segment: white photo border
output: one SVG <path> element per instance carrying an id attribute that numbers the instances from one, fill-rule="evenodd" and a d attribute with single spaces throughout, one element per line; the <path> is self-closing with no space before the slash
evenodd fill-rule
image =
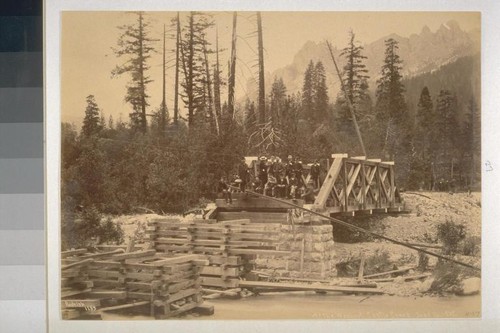
<path id="1" fill-rule="evenodd" d="M 44 11 L 45 48 L 44 52 L 45 80 L 45 125 L 46 187 L 47 301 L 48 331 L 69 333 L 76 332 L 163 332 L 174 329 L 184 332 L 278 332 L 328 331 L 355 332 L 369 331 L 373 333 L 393 330 L 437 332 L 463 332 L 482 331 L 487 332 L 500 331 L 500 285 L 497 281 L 500 274 L 500 266 L 495 258 L 500 252 L 500 242 L 495 238 L 500 237 L 500 213 L 495 209 L 500 197 L 494 190 L 500 187 L 500 182 L 496 175 L 500 172 L 500 160 L 496 143 L 500 142 L 498 127 L 500 115 L 497 109 L 500 104 L 500 53 L 498 33 L 500 29 L 500 4 L 494 1 L 434 0 L 404 1 L 385 0 L 327 1 L 274 0 L 270 2 L 230 1 L 214 0 L 208 1 L 190 0 L 174 1 L 146 0 L 137 1 L 129 0 L 46 0 Z M 60 69 L 61 35 L 61 11 L 125 11 L 129 10 L 162 11 L 195 10 L 212 11 L 381 11 L 474 11 L 482 13 L 481 75 L 482 107 L 482 253 L 483 257 L 482 272 L 482 319 L 382 320 L 248 320 L 214 321 L 199 320 L 140 321 L 67 321 L 60 318 L 60 174 L 60 141 L 61 73 Z M 486 164 L 492 167 L 492 171 L 486 172 Z"/>

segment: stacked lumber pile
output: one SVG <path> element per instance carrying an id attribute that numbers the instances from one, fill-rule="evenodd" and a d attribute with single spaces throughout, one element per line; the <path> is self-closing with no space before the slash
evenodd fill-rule
<path id="1" fill-rule="evenodd" d="M 289 251 L 277 251 L 279 243 L 279 225 L 264 223 L 253 223 L 246 219 L 227 221 L 216 223 L 211 220 L 205 220 L 182 222 L 176 219 L 160 218 L 148 222 L 148 231 L 154 249 L 159 252 L 172 253 L 202 254 L 208 259 L 209 265 L 202 268 L 201 272 L 202 280 L 202 286 L 209 290 L 215 287 L 225 290 L 238 288 L 240 278 L 252 269 L 252 261 L 259 255 L 264 254 L 282 256 L 288 255 Z"/>
<path id="2" fill-rule="evenodd" d="M 128 309 L 130 311 L 146 311 L 152 316 L 159 319 L 176 317 L 199 307 L 205 314 L 207 309 L 202 307 L 201 285 L 200 271 L 203 266 L 208 264 L 207 260 L 202 258 L 198 255 L 170 255 L 162 253 L 158 253 L 154 250 L 143 250 L 127 253 L 122 249 L 107 252 L 89 253 L 84 249 L 62 252 L 62 296 L 63 319 L 79 318 L 86 315 L 98 315 L 104 312 Z"/>

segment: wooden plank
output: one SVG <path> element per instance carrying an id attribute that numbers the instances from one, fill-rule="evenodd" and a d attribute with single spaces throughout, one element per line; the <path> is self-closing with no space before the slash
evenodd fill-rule
<path id="1" fill-rule="evenodd" d="M 239 282 L 239 287 L 254 288 L 269 288 L 278 289 L 282 288 L 287 290 L 308 291 L 308 290 L 315 291 L 335 292 L 354 293 L 360 293 L 383 294 L 384 291 L 374 288 L 350 287 L 339 286 L 317 285 L 313 285 L 291 284 L 271 282 L 253 281 L 247 281 L 243 280 Z"/>
<path id="2" fill-rule="evenodd" d="M 222 212 L 218 212 L 217 217 L 219 221 L 223 221 L 235 219 L 246 218 L 250 219 L 251 222 L 270 223 L 282 223 L 286 221 L 287 213 L 277 212 L 224 212 L 220 211 Z"/>
<path id="3" fill-rule="evenodd" d="M 154 250 L 146 250 L 142 251 L 139 251 L 127 253 L 113 255 L 111 258 L 111 259 L 116 260 L 124 260 L 133 258 L 137 258 L 149 256 L 153 255 L 157 252 Z"/>
<path id="4" fill-rule="evenodd" d="M 81 312 L 79 310 L 75 309 L 63 309 L 61 312 L 62 319 L 65 320 L 77 319 L 78 318 L 81 316 Z"/>
<path id="5" fill-rule="evenodd" d="M 410 270 L 416 269 L 416 266 L 411 266 L 413 267 L 408 267 L 395 270 L 388 271 L 384 272 L 367 275 L 363 276 L 363 278 L 368 279 L 385 275 L 389 274 L 398 273 L 402 273 L 406 272 Z"/>
<path id="6" fill-rule="evenodd" d="M 64 278 L 72 278 L 77 277 L 85 275 L 78 269 L 79 270 L 65 270 L 61 272 L 61 277 Z"/>
<path id="7" fill-rule="evenodd" d="M 239 284 L 240 280 L 238 279 L 228 279 L 224 280 L 219 277 L 202 277 L 201 284 L 203 286 L 208 286 L 226 288 L 236 288 L 240 286 Z"/>
<path id="8" fill-rule="evenodd" d="M 233 193 L 233 200 L 232 204 L 227 203 L 222 199 L 216 199 L 216 204 L 218 208 L 238 209 L 241 210 L 252 208 L 261 208 L 284 209 L 288 209 L 289 205 L 266 198 L 262 197 L 256 197 L 248 196 L 246 199 Z M 297 200 L 297 204 L 302 206 L 304 204 L 304 200 Z"/>
<path id="9" fill-rule="evenodd" d="M 89 251 L 86 249 L 73 249 L 75 250 L 62 251 L 61 254 L 61 258 L 68 258 L 66 257 L 81 255 L 86 253 Z"/>
<path id="10" fill-rule="evenodd" d="M 423 274 L 410 276 L 401 277 L 405 282 L 408 281 L 417 280 L 421 279 L 426 278 L 432 275 L 431 273 L 427 273 Z M 380 283 L 385 282 L 392 282 L 397 278 L 383 278 L 379 279 L 374 279 L 370 281 L 372 281 Z"/>
<path id="11" fill-rule="evenodd" d="M 95 308 L 100 306 L 101 304 L 99 299 L 72 299 L 70 300 L 62 300 L 61 303 L 61 307 L 64 308 Z"/>
<path id="12" fill-rule="evenodd" d="M 177 316 L 182 313 L 192 310 L 196 308 L 201 304 L 197 302 L 190 302 L 169 313 L 168 317 L 173 317 Z"/>
<path id="13" fill-rule="evenodd" d="M 120 249 L 116 249 L 116 250 L 105 252 L 97 253 L 93 253 L 82 255 L 82 258 L 86 258 L 84 259 L 90 258 L 94 259 L 99 258 L 101 258 L 114 255 L 115 254 L 123 253 L 126 250 Z"/>
<path id="14" fill-rule="evenodd" d="M 87 294 L 89 295 L 87 296 L 94 298 L 103 298 L 107 299 L 108 298 L 119 299 L 123 299 L 127 298 L 127 291 L 121 291 L 101 290 L 93 290 Z"/>
<path id="15" fill-rule="evenodd" d="M 92 263 L 92 267 L 100 267 L 115 268 L 119 268 L 123 265 L 119 262 L 113 261 L 95 261 Z"/>
<path id="16" fill-rule="evenodd" d="M 188 289 L 182 290 L 176 293 L 170 295 L 167 301 L 167 303 L 172 303 L 187 297 L 197 294 L 201 294 L 201 288 L 190 288 Z"/>
<path id="17" fill-rule="evenodd" d="M 107 278 L 118 278 L 123 276 L 123 274 L 118 271 L 113 271 L 101 269 L 89 269 L 87 272 L 90 277 Z"/>
<path id="18" fill-rule="evenodd" d="M 222 276 L 220 275 L 234 277 L 239 277 L 239 268 L 235 267 L 231 267 L 211 266 L 204 266 L 206 267 L 202 267 L 200 274 L 205 275 L 217 275 Z"/>
<path id="19" fill-rule="evenodd" d="M 241 265 L 241 257 L 237 256 L 229 256 L 225 257 L 221 256 L 208 256 L 208 261 L 209 259 L 210 264 L 215 264 L 222 265 L 220 264 L 233 265 Z"/>
<path id="20" fill-rule="evenodd" d="M 360 264 L 358 274 L 358 281 L 364 280 L 363 279 L 364 274 L 365 258 L 364 253 L 362 253 L 361 256 Z"/>
<path id="21" fill-rule="evenodd" d="M 327 199 L 338 177 L 343 165 L 342 161 L 345 156 L 343 156 L 345 154 L 341 154 L 342 156 L 337 156 L 331 155 L 334 159 L 331 166 L 319 191 L 314 203 L 314 207 L 321 209 L 325 208 Z"/>
<path id="22" fill-rule="evenodd" d="M 185 263 L 193 261 L 198 261 L 201 259 L 206 259 L 202 256 L 198 255 L 179 255 L 181 256 L 167 257 L 159 257 L 161 256 L 156 257 L 157 260 L 147 263 L 150 265 L 159 267 L 162 266 L 166 266 L 178 264 Z M 132 261 L 126 260 L 125 264 L 131 263 L 135 263 Z"/>
<path id="23" fill-rule="evenodd" d="M 62 270 L 66 270 L 70 268 L 84 266 L 86 266 L 90 264 L 95 260 L 91 259 L 86 259 L 78 262 L 73 263 L 66 265 L 62 265 L 61 268 Z"/>
<path id="24" fill-rule="evenodd" d="M 90 292 L 91 290 L 89 287 L 88 289 L 78 290 L 65 290 L 61 291 L 61 298 L 69 297 L 79 295 Z"/>
<path id="25" fill-rule="evenodd" d="M 105 312 L 109 311 L 120 310 L 135 307 L 142 306 L 150 304 L 150 301 L 141 301 L 139 302 L 130 302 L 126 304 L 121 305 L 113 306 L 108 307 L 99 309 L 98 312 Z"/>
<path id="26" fill-rule="evenodd" d="M 228 251 L 232 254 L 238 254 L 259 255 L 289 255 L 292 253 L 289 251 L 267 250 L 251 249 L 229 249 Z"/>

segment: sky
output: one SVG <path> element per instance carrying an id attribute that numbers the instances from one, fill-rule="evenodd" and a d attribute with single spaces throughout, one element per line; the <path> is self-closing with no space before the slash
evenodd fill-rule
<path id="1" fill-rule="evenodd" d="M 118 26 L 134 23 L 135 15 L 124 12 L 99 11 L 101 12 L 63 12 L 62 18 L 61 55 L 61 121 L 73 123 L 79 128 L 84 115 L 86 96 L 93 94 L 106 119 L 111 115 L 115 120 L 121 117 L 126 122 L 131 108 L 124 100 L 126 85 L 130 77 L 126 74 L 117 78 L 111 78 L 111 71 L 118 65 L 123 64 L 124 59 L 115 57 L 113 50 L 120 34 Z M 406 37 L 420 32 L 426 24 L 433 32 L 449 20 L 456 20 L 463 31 L 480 29 L 480 14 L 468 12 L 262 12 L 265 68 L 268 73 L 292 63 L 294 56 L 308 40 L 318 42 L 328 39 L 335 47 L 342 48 L 347 43 L 348 31 L 352 29 L 361 43 L 367 44 L 393 33 Z M 256 16 L 254 12 L 238 12 L 237 35 L 236 97 L 246 94 L 246 81 L 257 76 L 257 57 Z M 218 30 L 219 48 L 225 49 L 219 54 L 223 75 L 227 75 L 227 64 L 229 59 L 232 28 L 232 12 L 212 12 L 212 17 L 216 25 L 209 33 L 208 39 L 215 46 L 215 31 Z M 162 93 L 162 41 L 155 45 L 159 52 L 151 57 L 149 74 L 153 81 L 148 88 L 150 108 L 148 112 L 160 105 Z M 164 24 L 168 27 L 171 20 L 177 13 L 171 12 L 147 12 L 146 17 L 150 24 L 150 36 L 161 40 Z M 174 58 L 175 39 L 167 39 L 167 105 L 172 114 L 173 105 Z M 187 14 L 181 12 L 181 23 Z M 210 62 L 215 63 L 215 57 L 211 56 Z"/>

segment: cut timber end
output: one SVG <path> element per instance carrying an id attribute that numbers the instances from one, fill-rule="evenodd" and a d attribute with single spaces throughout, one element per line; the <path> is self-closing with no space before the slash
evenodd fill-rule
<path id="1" fill-rule="evenodd" d="M 366 156 L 357 156 L 353 157 L 350 158 L 354 159 L 361 160 L 366 160 Z"/>
<path id="2" fill-rule="evenodd" d="M 382 161 L 381 164 L 390 165 L 395 165 L 395 162 L 393 161 Z"/>
<path id="3" fill-rule="evenodd" d="M 336 158 L 347 158 L 348 156 L 348 154 L 341 153 L 343 154 L 332 154 L 331 157 L 335 159 Z"/>
<path id="4" fill-rule="evenodd" d="M 193 309 L 194 312 L 199 314 L 200 315 L 213 315 L 215 311 L 214 310 L 214 305 L 204 304 L 200 304 Z"/>

